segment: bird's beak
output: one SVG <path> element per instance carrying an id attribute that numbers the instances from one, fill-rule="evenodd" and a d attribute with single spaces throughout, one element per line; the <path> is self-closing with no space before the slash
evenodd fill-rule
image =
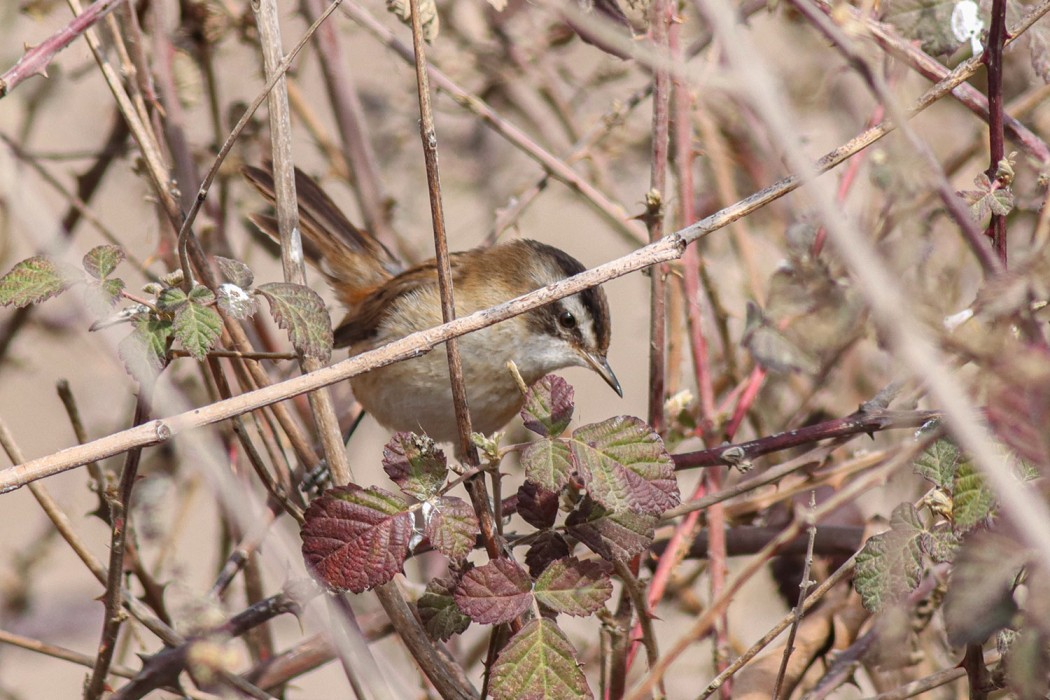
<path id="1" fill-rule="evenodd" d="M 622 398 L 623 394 L 621 386 L 608 362 L 607 358 L 596 353 L 591 353 L 581 350 L 580 354 L 589 366 L 600 375 L 613 390 Z"/>

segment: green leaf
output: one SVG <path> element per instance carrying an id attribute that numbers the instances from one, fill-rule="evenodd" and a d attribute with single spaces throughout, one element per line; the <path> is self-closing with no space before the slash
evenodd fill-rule
<path id="1" fill-rule="evenodd" d="M 424 501 L 437 495 L 445 482 L 448 470 L 446 457 L 431 438 L 406 432 L 396 432 L 384 448 L 382 460 L 383 467 L 387 474 L 405 494 Z"/>
<path id="2" fill-rule="evenodd" d="M 15 265 L 7 274 L 0 278 L 0 306 L 13 306 L 20 308 L 43 301 L 57 295 L 70 287 L 73 279 L 68 270 L 54 261 L 43 256 L 35 256 L 22 261 Z"/>
<path id="3" fill-rule="evenodd" d="M 534 594 L 540 603 L 560 613 L 581 617 L 591 615 L 604 606 L 612 592 L 612 583 L 609 577 L 611 566 L 604 562 L 594 560 L 582 561 L 573 557 L 552 562 L 535 581 Z"/>
<path id="4" fill-rule="evenodd" d="M 556 437 L 562 434 L 571 421 L 574 409 L 574 389 L 564 379 L 555 375 L 546 375 L 529 388 L 521 414 L 525 427 L 543 437 Z"/>
<path id="5" fill-rule="evenodd" d="M 544 438 L 528 445 L 523 451 L 521 457 L 521 464 L 525 471 L 526 478 L 530 481 L 549 491 L 557 492 L 568 483 L 569 478 L 574 469 L 570 447 L 565 440 L 554 438 Z"/>
<path id="6" fill-rule="evenodd" d="M 330 317 L 321 297 L 308 287 L 290 283 L 270 283 L 259 286 L 256 291 L 265 297 L 269 303 L 273 317 L 278 326 L 288 331 L 291 342 L 297 351 L 308 357 L 312 357 L 326 363 L 329 359 L 333 345 L 333 337 Z"/>
<path id="7" fill-rule="evenodd" d="M 960 543 L 960 537 L 953 530 L 946 528 L 931 531 L 929 539 L 923 541 L 923 549 L 931 558 L 936 563 L 953 562 Z"/>
<path id="8" fill-rule="evenodd" d="M 951 440 L 945 439 L 939 439 L 930 446 L 914 461 L 913 466 L 916 473 L 942 489 L 949 490 L 954 481 L 956 469 L 960 456 L 959 450 Z"/>
<path id="9" fill-rule="evenodd" d="M 170 286 L 164 288 L 157 297 L 157 309 L 166 313 L 174 313 L 189 303 L 189 298 L 186 292 L 182 288 L 175 286 Z"/>
<path id="10" fill-rule="evenodd" d="M 969 205 L 972 218 L 976 221 L 981 221 L 989 215 L 1007 216 L 1014 207 L 1014 196 L 1010 187 L 997 182 L 993 182 L 986 173 L 981 173 L 974 180 L 976 189 L 959 192 Z"/>
<path id="11" fill-rule="evenodd" d="M 88 274 L 98 280 L 105 280 L 113 271 L 125 258 L 125 251 L 118 245 L 100 245 L 90 250 L 83 258 L 83 265 Z"/>
<path id="12" fill-rule="evenodd" d="M 215 302 L 215 295 L 203 285 L 197 285 L 192 289 L 185 302 L 179 304 L 173 319 L 173 327 L 176 338 L 183 348 L 198 360 L 203 359 L 219 338 L 222 328 L 222 320 L 217 311 L 210 304 Z"/>
<path id="13" fill-rule="evenodd" d="M 408 553 L 413 527 L 407 504 L 398 496 L 376 487 L 365 489 L 352 484 L 327 490 L 323 496 L 313 501 L 307 510 L 301 531 L 303 556 L 308 566 L 322 580 L 333 588 L 359 593 L 389 581 L 401 570 Z"/>
<path id="14" fill-rule="evenodd" d="M 254 275 L 251 269 L 244 263 L 240 261 L 220 256 L 213 256 L 224 278 L 234 285 L 243 289 L 250 289 L 254 280 Z"/>
<path id="15" fill-rule="evenodd" d="M 923 540 L 928 537 L 917 510 L 909 503 L 903 503 L 894 510 L 890 520 L 891 529 L 868 539 L 857 558 L 854 587 L 861 596 L 864 605 L 870 612 L 877 612 L 888 603 L 898 601 L 913 590 L 919 584 L 923 571 Z"/>
<path id="16" fill-rule="evenodd" d="M 986 485 L 983 478 L 971 462 L 967 461 L 959 466 L 954 478 L 953 495 L 953 520 L 957 530 L 961 532 L 966 532 L 992 515 L 996 507 L 996 500 L 994 495 Z"/>
<path id="17" fill-rule="evenodd" d="M 596 424 L 584 426 L 574 431 L 570 444 L 573 458 L 580 476 L 589 494 L 596 502 L 613 511 L 631 511 L 639 513 L 658 514 L 679 504 L 680 498 L 672 460 L 666 451 L 660 437 L 644 422 L 637 418 L 626 416 L 618 416 Z"/>
<path id="18" fill-rule="evenodd" d="M 593 698 L 577 659 L 575 650 L 555 623 L 546 619 L 538 619 L 530 622 L 511 638 L 498 657 L 492 669 L 491 693 L 494 700 L 561 700 L 571 698 Z"/>
<path id="19" fill-rule="evenodd" d="M 472 506 L 461 499 L 454 497 L 440 497 L 423 505 L 426 514 L 425 535 L 436 549 L 454 561 L 463 561 L 474 548 L 479 530 L 478 520 Z"/>
<path id="20" fill-rule="evenodd" d="M 134 330 L 118 344 L 118 353 L 130 375 L 141 383 L 147 384 L 153 381 L 161 373 L 168 363 L 168 351 L 172 334 L 172 325 L 170 321 L 152 316 L 139 317 L 134 322 Z"/>
<path id="21" fill-rule="evenodd" d="M 419 615 L 428 636 L 434 640 L 446 641 L 456 634 L 462 633 L 470 625 L 471 619 L 462 613 L 456 605 L 453 596 L 457 582 L 450 577 L 432 579 L 427 585 L 425 591 L 416 604 Z"/>

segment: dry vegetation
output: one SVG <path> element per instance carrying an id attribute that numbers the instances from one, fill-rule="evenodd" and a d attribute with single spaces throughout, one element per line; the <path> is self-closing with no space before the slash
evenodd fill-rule
<path id="1" fill-rule="evenodd" d="M 326 6 L 322 0 L 96 0 L 97 23 L 71 23 L 77 0 L 8 0 L 0 5 L 0 284 L 0 488 L 0 697 L 476 697 L 483 689 L 498 697 L 617 697 L 1046 697 L 1050 664 L 1050 357 L 1044 308 L 1050 298 L 1050 209 L 1044 207 L 1050 147 L 1048 2 L 894 0 L 890 5 L 641 0 L 438 1 L 420 0 L 432 97 L 441 191 L 427 182 L 411 28 L 378 2 L 344 1 L 296 56 L 269 101 L 244 120 L 276 66 Z M 474 507 L 427 534 L 437 550 L 402 558 L 413 526 L 397 487 L 437 509 L 466 507 L 464 487 L 439 493 L 446 467 L 410 440 L 390 444 L 418 462 L 410 478 L 382 460 L 389 435 L 366 416 L 343 451 L 336 422 L 346 429 L 358 415 L 345 378 L 378 361 L 329 362 L 319 299 L 276 282 L 295 281 L 247 222 L 264 205 L 239 173 L 276 155 L 278 170 L 295 164 L 318 179 L 349 215 L 410 261 L 434 254 L 430 198 L 441 194 L 450 250 L 523 235 L 560 246 L 594 269 L 553 289 L 562 295 L 605 282 L 614 319 L 611 361 L 626 389 L 621 403 L 593 375 L 575 369 L 575 438 L 552 426 L 573 403 L 560 382 L 546 382 L 532 416 L 541 443 L 579 456 L 596 443 L 632 480 L 621 530 L 589 538 L 578 520 L 594 514 L 611 484 L 587 473 L 525 486 L 520 444 L 538 439 L 515 421 L 488 455 L 505 477 L 468 479 Z M 347 544 L 350 570 L 317 569 L 326 581 L 375 592 L 324 594 L 305 568 L 300 526 L 310 550 L 322 508 L 389 540 Z M 386 506 L 341 491 L 366 517 L 307 484 L 326 454 L 330 485 L 384 488 Z M 400 358 L 498 318 L 489 314 L 389 350 Z M 636 415 L 622 453 L 602 441 L 603 420 Z M 445 643 L 428 641 L 412 610 L 427 585 L 425 631 L 446 638 L 470 616 L 474 623 Z M 225 278 L 258 297 L 250 319 L 218 285 Z M 99 319 L 146 301 L 136 320 L 90 330 Z M 559 676 L 544 696 L 512 671 Z M 518 657 L 525 634 L 534 648 L 565 655 L 545 662 Z M 465 565 L 479 517 L 500 531 L 485 534 Z M 503 319 L 541 301 L 536 295 L 496 312 Z M 505 524 L 492 516 L 488 496 L 504 498 Z M 531 618 L 540 607 L 561 612 L 554 625 Z M 306 283 L 340 312 L 312 270 Z M 558 491 L 562 512 L 537 505 Z"/>

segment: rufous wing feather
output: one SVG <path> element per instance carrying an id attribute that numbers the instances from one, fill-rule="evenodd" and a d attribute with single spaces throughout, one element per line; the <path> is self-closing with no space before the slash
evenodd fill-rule
<path id="1" fill-rule="evenodd" d="M 300 225 L 303 236 L 304 255 L 311 264 L 325 275 L 333 289 L 347 306 L 352 307 L 397 273 L 400 267 L 393 255 L 376 239 L 350 222 L 338 207 L 310 177 L 296 167 L 295 172 Z M 275 203 L 274 181 L 271 169 L 245 165 L 242 170 L 245 177 L 271 205 Z M 260 230 L 274 240 L 279 240 L 276 220 L 271 216 L 256 213 L 250 217 Z"/>

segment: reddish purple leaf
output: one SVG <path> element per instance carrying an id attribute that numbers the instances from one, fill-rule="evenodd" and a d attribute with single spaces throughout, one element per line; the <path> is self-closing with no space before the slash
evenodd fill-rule
<path id="1" fill-rule="evenodd" d="M 530 481 L 525 481 L 519 488 L 517 494 L 518 500 L 517 512 L 525 521 L 539 529 L 547 529 L 554 525 L 559 509 L 559 498 L 557 493 Z"/>
<path id="2" fill-rule="evenodd" d="M 460 609 L 474 621 L 483 624 L 498 624 L 511 621 L 526 611 L 532 603 L 532 583 L 528 573 L 514 562 L 508 559 L 497 559 L 470 571 L 463 576 L 455 593 L 455 600 Z"/>
<path id="3" fill-rule="evenodd" d="M 354 485 L 331 489 L 309 506 L 301 532 L 303 554 L 308 567 L 323 581 L 334 588 L 359 593 L 391 580 L 401 569 L 408 554 L 413 522 L 401 497 L 375 487 L 364 489 Z"/>
<path id="4" fill-rule="evenodd" d="M 433 547 L 455 561 L 463 561 L 474 547 L 479 533 L 479 524 L 472 506 L 460 498 L 452 497 L 441 497 L 425 504 L 424 508 L 427 513 L 425 529 L 425 533 Z"/>
<path id="5" fill-rule="evenodd" d="M 390 440 L 384 448 L 382 463 L 385 471 L 403 492 L 420 500 L 427 500 L 436 495 L 444 483 L 447 475 L 447 462 L 443 451 L 437 448 L 436 443 L 428 437 L 406 432 L 397 432 Z"/>
<path id="6" fill-rule="evenodd" d="M 605 559 L 611 561 L 624 561 L 648 548 L 654 538 L 654 528 L 657 521 L 657 517 L 628 511 L 617 513 L 611 512 L 589 499 L 585 499 L 576 510 L 567 517 L 566 524 L 567 532 Z"/>
<path id="7" fill-rule="evenodd" d="M 546 375 L 530 387 L 521 414 L 525 427 L 543 437 L 557 437 L 564 431 L 571 421 L 574 409 L 574 389 L 562 378 L 555 375 Z"/>
<path id="8" fill-rule="evenodd" d="M 553 562 L 536 580 L 533 592 L 540 603 L 560 613 L 582 617 L 590 615 L 601 609 L 612 593 L 612 583 L 609 577 L 611 567 L 608 563 L 597 560 L 582 561 L 575 558 L 566 558 Z"/>
<path id="9" fill-rule="evenodd" d="M 539 576 L 552 562 L 569 556 L 571 550 L 564 537 L 560 534 L 551 530 L 540 532 L 529 548 L 525 556 L 525 562 L 529 569 L 530 573 L 533 577 Z"/>
<path id="10" fill-rule="evenodd" d="M 656 515 L 679 504 L 680 500 L 673 462 L 666 450 L 660 437 L 645 423 L 636 417 L 618 416 L 599 423 L 581 427 L 575 431 L 570 442 L 574 462 L 588 492 L 593 499 L 610 510 L 652 514 Z"/>

